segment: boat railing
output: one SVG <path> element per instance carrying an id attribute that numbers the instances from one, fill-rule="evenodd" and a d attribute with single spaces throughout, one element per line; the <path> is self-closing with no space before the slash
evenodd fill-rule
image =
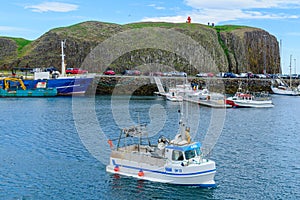
<path id="1" fill-rule="evenodd" d="M 262 101 L 271 100 L 272 99 L 269 93 L 267 92 L 253 92 L 253 96 L 256 98 L 254 99 L 258 101 Z"/>
<path id="2" fill-rule="evenodd" d="M 131 151 L 126 151 L 128 150 L 121 151 L 120 149 L 117 151 L 112 151 L 111 157 L 127 160 L 140 163 L 147 163 L 147 164 L 156 166 L 160 167 L 164 166 L 166 162 L 166 158 L 165 158 L 158 156 L 151 156 L 153 155 L 149 152 Z"/>

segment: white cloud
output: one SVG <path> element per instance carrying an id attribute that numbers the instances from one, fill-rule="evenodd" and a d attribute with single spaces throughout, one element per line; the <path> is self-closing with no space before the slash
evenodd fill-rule
<path id="1" fill-rule="evenodd" d="M 187 18 L 187 16 L 191 16 L 192 20 L 192 22 L 201 23 L 213 22 L 216 24 L 222 22 L 237 20 L 246 19 L 288 19 L 286 18 L 294 19 L 299 18 L 299 16 L 291 15 L 278 14 L 266 13 L 250 11 L 243 11 L 238 9 L 232 10 L 228 10 L 208 9 L 204 9 L 206 10 L 198 11 L 186 12 L 186 15 L 170 16 L 161 17 L 145 18 L 141 20 L 144 21 L 151 21 L 156 22 L 161 21 L 178 23 L 181 22 L 185 22 Z"/>
<path id="2" fill-rule="evenodd" d="M 167 17 L 157 17 L 151 18 L 147 17 L 142 19 L 142 21 L 147 22 L 149 21 L 154 22 L 171 22 L 176 23 L 185 22 L 187 18 L 186 16 L 171 16 Z"/>
<path id="3" fill-rule="evenodd" d="M 25 9 L 30 9 L 34 12 L 41 12 L 39 13 L 46 12 L 50 12 L 48 11 L 57 12 L 68 12 L 73 11 L 78 9 L 78 5 L 65 3 L 57 2 L 43 2 L 43 3 L 35 5 L 25 6 Z"/>
<path id="4" fill-rule="evenodd" d="M 158 10 L 165 10 L 165 7 L 159 6 L 158 6 L 155 4 L 150 4 L 147 6 L 152 7 Z"/>
<path id="5" fill-rule="evenodd" d="M 251 19 L 296 19 L 300 18 L 299 16 L 295 15 L 274 12 L 271 8 L 285 8 L 285 9 L 290 7 L 295 8 L 300 6 L 300 0 L 284 0 L 286 1 L 278 0 L 267 1 L 255 0 L 249 0 L 245 1 L 239 0 L 226 0 L 228 1 L 220 0 L 200 0 L 187 0 L 183 1 L 189 6 L 190 6 L 194 9 L 192 11 L 188 11 L 182 12 L 176 16 L 169 16 L 161 17 L 145 18 L 141 21 L 156 21 L 179 22 L 185 22 L 188 15 L 192 17 L 192 22 L 200 23 L 204 23 L 211 22 L 217 23 L 236 20 Z M 264 11 L 256 11 L 260 9 L 264 9 Z"/>
<path id="6" fill-rule="evenodd" d="M 155 9 L 160 10 L 164 10 L 166 8 L 164 7 L 158 6 L 156 7 L 155 8 Z"/>
<path id="7" fill-rule="evenodd" d="M 4 32 L 13 31 L 22 31 L 26 29 L 17 28 L 17 27 L 4 26 L 0 26 L 0 31 Z"/>
<path id="8" fill-rule="evenodd" d="M 184 0 L 185 4 L 193 8 L 198 9 L 206 8 L 207 9 L 252 9 L 261 8 L 259 9 L 266 8 L 293 8 L 296 6 L 300 6 L 300 1 L 298 0 L 271 0 L 273 1 L 267 0 L 225 0 L 227 1 L 221 0 L 200 0 L 202 1 L 196 0 Z"/>

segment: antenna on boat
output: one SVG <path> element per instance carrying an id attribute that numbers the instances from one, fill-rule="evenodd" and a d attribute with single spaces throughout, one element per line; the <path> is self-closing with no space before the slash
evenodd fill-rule
<path id="1" fill-rule="evenodd" d="M 61 53 L 62 61 L 61 66 L 62 64 L 61 69 L 61 74 L 64 78 L 65 74 L 65 63 L 64 58 L 65 56 L 64 51 L 66 40 L 67 39 L 61 41 Z"/>
<path id="2" fill-rule="evenodd" d="M 282 41 L 280 38 L 280 69 L 279 73 L 282 74 L 282 60 L 283 62 L 282 55 L 282 49 L 283 51 L 282 45 Z"/>
<path id="3" fill-rule="evenodd" d="M 292 71 L 292 55 L 290 55 L 290 88 L 292 87 L 292 80 L 291 79 L 292 79 L 291 75 Z"/>

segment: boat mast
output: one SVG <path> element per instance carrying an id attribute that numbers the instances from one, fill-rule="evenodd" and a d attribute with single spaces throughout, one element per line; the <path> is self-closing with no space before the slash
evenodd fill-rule
<path id="1" fill-rule="evenodd" d="M 61 43 L 61 55 L 62 59 L 61 68 L 61 76 L 64 77 L 65 75 L 65 65 L 64 56 L 65 58 L 64 49 L 66 40 L 62 40 Z"/>
<path id="2" fill-rule="evenodd" d="M 282 52 L 282 41 L 280 38 L 280 69 L 279 73 L 282 74 L 282 60 L 283 62 L 282 55 L 283 55 Z"/>
<path id="3" fill-rule="evenodd" d="M 292 71 L 292 55 L 290 55 L 290 89 L 292 86 L 292 79 L 291 75 Z"/>
<path id="4" fill-rule="evenodd" d="M 184 77 L 183 86 L 184 84 L 183 96 L 183 100 L 184 101 L 180 102 L 180 109 L 179 111 L 180 115 L 180 119 L 179 123 L 180 125 L 180 132 L 182 140 L 187 140 L 186 132 L 187 130 L 187 123 L 189 123 L 185 120 L 187 120 L 188 106 L 188 102 L 186 102 L 185 107 L 184 109 L 184 103 L 186 96 L 185 98 L 186 92 L 186 87 L 185 89 L 187 82 L 187 77 Z M 185 113 L 185 114 L 183 113 L 184 111 Z"/>

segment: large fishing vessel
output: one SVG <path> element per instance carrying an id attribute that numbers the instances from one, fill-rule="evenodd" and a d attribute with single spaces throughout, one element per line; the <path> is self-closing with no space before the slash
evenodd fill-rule
<path id="1" fill-rule="evenodd" d="M 63 77 L 53 78 L 45 79 L 47 78 L 39 79 L 32 79 L 34 80 L 27 79 L 29 80 L 25 79 L 23 81 L 25 86 L 29 89 L 33 89 L 35 88 L 37 83 L 41 80 L 47 80 L 48 86 L 48 87 L 57 89 L 58 95 L 84 95 L 93 80 L 93 76 L 85 75 L 81 75 L 83 76 Z M 35 72 L 38 73 L 40 72 Z"/>
<path id="2" fill-rule="evenodd" d="M 52 74 L 49 73 L 51 72 L 38 72 L 40 71 L 34 72 L 33 78 L 22 77 L 22 80 L 27 89 L 35 89 L 37 84 L 42 80 L 47 80 L 47 86 L 50 88 L 56 88 L 57 90 L 57 94 L 60 95 L 83 95 L 91 84 L 94 78 L 94 74 L 83 74 L 71 76 L 66 76 L 65 73 L 65 66 L 66 66 L 64 58 L 65 57 L 64 52 L 65 41 L 61 41 L 61 48 L 62 66 L 61 73 L 59 76 Z M 3 84 L 3 80 L 0 80 L 0 84 Z"/>

